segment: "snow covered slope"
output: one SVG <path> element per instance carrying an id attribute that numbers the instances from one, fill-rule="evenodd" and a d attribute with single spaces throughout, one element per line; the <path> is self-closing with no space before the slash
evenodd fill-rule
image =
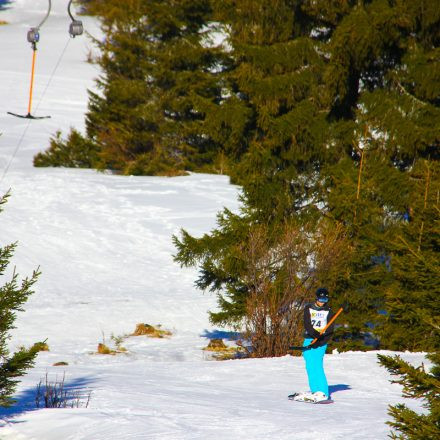
<path id="1" fill-rule="evenodd" d="M 87 103 L 87 88 L 93 87 L 93 78 L 98 75 L 97 67 L 84 62 L 91 45 L 84 36 L 69 41 L 68 31 L 67 1 L 53 0 L 53 12 L 42 29 L 37 58 L 34 103 L 34 114 L 51 115 L 51 120 L 31 121 L 10 117 L 6 111 L 26 113 L 31 58 L 32 52 L 25 38 L 28 27 L 37 25 L 45 15 L 46 0 L 16 0 L 9 10 L 0 12 L 0 19 L 11 23 L 0 28 L 0 160 L 0 193 L 12 188 L 12 196 L 0 218 L 0 246 L 15 241 L 20 242 L 13 261 L 23 277 L 40 265 L 42 275 L 24 313 L 19 314 L 11 348 L 48 338 L 50 351 L 40 354 L 36 365 L 22 381 L 18 392 L 19 404 L 10 410 L 0 410 L 0 436 L 1 440 L 250 439 L 387 439 L 387 405 L 402 402 L 400 386 L 389 384 L 389 374 L 377 364 L 375 353 L 345 353 L 326 356 L 326 370 L 336 404 L 318 407 L 286 401 L 289 393 L 307 388 L 302 359 L 288 356 L 282 358 L 217 362 L 209 361 L 202 350 L 210 336 L 221 334 L 208 323 L 207 310 L 215 308 L 215 298 L 195 290 L 193 284 L 198 274 L 193 270 L 183 270 L 172 261 L 173 247 L 170 237 L 182 227 L 199 236 L 215 226 L 215 214 L 225 206 L 236 211 L 238 188 L 230 185 L 226 177 L 202 175 L 175 178 L 123 177 L 86 170 L 36 169 L 32 167 L 32 155 L 47 148 L 50 136 L 60 129 L 65 135 L 71 126 L 82 129 Z M 52 381 L 64 374 L 69 386 L 93 391 L 88 409 L 35 409 L 35 386 L 46 373 Z M 107 356 L 92 354 L 102 340 L 132 332 L 139 322 L 158 324 L 173 331 L 172 338 L 155 340 L 142 337 L 131 337 L 122 344 L 128 349 L 127 355 Z M 87 30 L 95 36 L 100 33 L 93 19 L 81 17 Z M 423 355 L 405 353 L 403 357 L 417 364 L 423 360 Z M 68 362 L 68 367 L 53 367 L 59 361 Z M 418 408 L 417 402 L 409 401 L 409 407 Z"/>

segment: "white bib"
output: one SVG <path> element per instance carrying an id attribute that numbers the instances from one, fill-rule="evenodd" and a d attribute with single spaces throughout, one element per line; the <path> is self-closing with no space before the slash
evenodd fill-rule
<path id="1" fill-rule="evenodd" d="M 311 322 L 314 329 L 318 331 L 322 331 L 325 327 L 327 324 L 327 319 L 329 311 L 327 310 L 315 310 L 311 308 L 310 307 Z"/>

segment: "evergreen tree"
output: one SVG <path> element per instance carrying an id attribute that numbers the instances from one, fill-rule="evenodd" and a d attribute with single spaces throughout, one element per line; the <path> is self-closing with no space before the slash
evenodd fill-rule
<path id="1" fill-rule="evenodd" d="M 231 171 L 233 180 L 243 185 L 242 210 L 240 215 L 225 210 L 218 218 L 218 228 L 208 235 L 196 240 L 183 230 L 181 239 L 174 237 L 178 252 L 175 259 L 186 266 L 199 264 L 202 271 L 196 285 L 202 289 L 209 289 L 218 293 L 220 312 L 211 313 L 211 321 L 218 324 L 239 324 L 249 319 L 249 305 L 254 295 L 255 286 L 246 282 L 253 265 L 246 259 L 244 250 L 252 247 L 251 237 L 255 236 L 261 224 L 267 227 L 263 246 L 267 253 L 274 256 L 286 239 L 282 238 L 286 227 L 302 230 L 302 241 L 312 240 L 315 232 L 317 237 L 322 226 L 319 211 L 315 205 L 321 201 L 320 166 L 329 154 L 325 144 L 325 135 L 328 130 L 323 82 L 324 60 L 320 39 L 311 36 L 315 21 L 304 13 L 298 1 L 231 1 L 217 5 L 217 12 L 228 33 L 228 42 L 232 49 L 230 55 L 234 63 L 223 76 L 224 90 L 221 101 L 206 108 L 208 135 L 223 145 L 229 156 L 240 162 Z M 286 287 L 285 270 L 273 268 L 272 275 L 266 277 L 274 283 L 267 291 L 281 298 L 280 303 L 301 303 L 319 281 L 324 281 L 322 273 L 308 279 L 307 274 L 315 271 L 310 260 L 307 271 L 299 260 L 297 265 L 308 280 L 305 287 L 303 277 L 298 277 L 289 288 Z M 282 267 L 293 267 L 289 262 Z M 274 350 L 270 354 L 283 354 Z M 328 281 L 332 282 L 333 272 Z"/>
<path id="2" fill-rule="evenodd" d="M 350 256 L 342 226 L 336 229 L 332 223 L 324 221 L 306 224 L 292 221 L 274 228 L 260 223 L 246 224 L 242 217 L 227 212 L 219 218 L 220 228 L 211 234 L 195 240 L 184 231 L 182 241 L 174 237 L 178 252 L 175 259 L 185 266 L 200 265 L 201 273 L 196 283 L 199 288 L 217 293 L 219 311 L 209 313 L 213 324 L 229 325 L 245 331 L 246 337 L 252 344 L 251 355 L 259 357 L 286 355 L 292 343 L 299 344 L 303 335 L 303 308 L 306 302 L 312 301 L 316 288 L 321 285 L 334 286 L 339 272 Z M 241 234 L 238 238 L 237 229 Z"/>
<path id="3" fill-rule="evenodd" d="M 440 165 L 438 161 L 420 160 L 414 166 L 409 174 L 413 183 L 406 221 L 392 239 L 390 244 L 392 259 L 392 280 L 386 288 L 385 306 L 386 314 L 382 316 L 382 322 L 378 332 L 387 348 L 398 350 L 432 351 L 440 349 L 440 328 L 436 323 L 440 317 L 439 287 L 440 271 Z"/>
<path id="4" fill-rule="evenodd" d="M 353 238 L 354 258 L 340 286 L 351 306 L 351 312 L 345 315 L 347 326 L 339 331 L 349 337 L 360 336 L 371 326 L 379 325 L 383 312 L 392 322 L 394 311 L 388 309 L 392 301 L 386 301 L 383 291 L 396 298 L 403 291 L 393 290 L 400 286 L 407 293 L 408 287 L 394 281 L 401 276 L 396 253 L 406 253 L 405 258 L 410 258 L 410 248 L 397 250 L 393 243 L 406 231 L 405 213 L 420 189 L 416 189 L 413 174 L 420 161 L 428 161 L 434 169 L 439 158 L 440 129 L 440 114 L 438 104 L 439 77 L 434 77 L 431 72 L 439 72 L 438 46 L 439 40 L 440 9 L 432 3 L 421 0 L 396 2 L 374 1 L 353 6 L 338 24 L 329 47 L 330 55 L 326 73 L 326 82 L 332 98 L 332 142 L 346 152 L 340 161 L 324 172 L 329 178 L 328 213 L 348 226 Z M 417 302 L 430 295 L 432 280 L 424 282 L 424 287 L 411 295 Z M 388 348 L 392 329 L 388 327 L 388 331 L 375 331 L 382 336 L 380 343 Z M 394 326 L 396 342 L 403 333 L 415 331 L 409 326 Z M 399 348 L 414 348 L 414 338 L 403 338 Z M 399 299 L 411 310 L 415 304 L 408 297 Z M 435 216 L 431 216 L 428 223 L 434 228 Z M 422 334 L 418 327 L 419 340 Z M 435 278 L 433 271 L 428 275 Z"/>
<path id="5" fill-rule="evenodd" d="M 36 282 L 39 272 L 34 272 L 32 276 L 19 282 L 18 278 L 18 274 L 14 272 L 12 279 L 0 287 L 0 398 L 0 406 L 10 406 L 14 401 L 12 397 L 18 383 L 18 378 L 26 373 L 24 372 L 31 367 L 38 352 L 38 348 L 35 344 L 31 349 L 22 348 L 11 354 L 8 349 L 7 345 L 10 338 L 9 332 L 15 327 L 13 325 L 16 318 L 16 312 L 22 310 L 22 306 L 27 300 L 32 293 L 32 286 Z M 11 244 L 0 248 L 0 277 L 4 274 L 15 249 L 15 244 Z M 6 202 L 8 195 L 0 197 L 0 213 L 1 207 Z"/>
<path id="6" fill-rule="evenodd" d="M 264 219 L 281 219 L 302 212 L 310 213 L 317 196 L 318 176 L 321 163 L 327 153 L 325 146 L 325 134 L 327 130 L 326 107 L 323 85 L 324 58 L 320 52 L 322 45 L 319 40 L 310 36 L 314 27 L 314 19 L 303 12 L 299 1 L 223 1 L 218 13 L 228 30 L 228 39 L 235 64 L 225 76 L 226 97 L 210 116 L 218 125 L 212 136 L 219 132 L 223 137 L 229 155 L 235 155 L 241 163 L 231 171 L 232 180 L 242 185 L 247 204 L 259 210 Z"/>
<path id="7" fill-rule="evenodd" d="M 37 154 L 34 158 L 33 163 L 35 167 L 39 167 L 60 166 L 74 168 L 89 168 L 98 166 L 99 162 L 98 151 L 97 145 L 89 141 L 76 130 L 72 129 L 66 140 L 63 141 L 60 130 L 50 140 L 50 146 L 45 152 Z"/>
<path id="8" fill-rule="evenodd" d="M 233 181 L 242 185 L 242 212 L 237 215 L 225 210 L 219 217 L 219 228 L 198 241 L 184 232 L 181 239 L 174 239 L 179 250 L 176 259 L 184 265 L 201 265 L 198 286 L 219 292 L 220 312 L 211 316 L 215 323 L 239 322 L 246 315 L 249 290 L 242 285 L 246 264 L 238 259 L 256 225 L 265 225 L 273 251 L 278 247 L 284 226 L 303 224 L 304 235 L 328 222 L 343 229 L 349 243 L 351 260 L 345 262 L 334 282 L 335 302 L 349 304 L 337 336 L 340 346 L 362 346 L 365 335 L 373 331 L 384 348 L 397 345 L 399 325 L 414 335 L 400 343 L 399 348 L 414 347 L 422 326 L 399 320 L 398 291 L 409 291 L 407 309 L 430 297 L 436 271 L 414 264 L 414 249 L 419 249 L 425 259 L 436 262 L 437 243 L 426 243 L 424 231 L 435 231 L 436 212 L 432 201 L 423 209 L 416 177 L 424 163 L 431 172 L 430 187 L 435 187 L 440 141 L 439 76 L 440 9 L 429 0 L 348 0 L 284 0 L 166 1 L 92 1 L 88 6 L 102 17 L 106 41 L 98 43 L 102 53 L 100 60 L 104 73 L 99 82 L 101 93 L 91 93 L 87 121 L 87 138 L 66 143 L 68 149 L 91 151 L 94 166 L 115 169 L 128 174 L 177 174 L 186 170 L 217 170 L 229 172 Z M 222 53 L 205 42 L 216 21 L 228 37 Z M 67 152 L 64 144 L 55 142 L 47 154 L 69 158 L 72 163 L 85 163 Z M 404 216 L 411 207 L 418 214 L 408 223 Z M 426 279 L 408 282 L 416 278 L 420 270 Z M 402 246 L 402 236 L 409 246 Z"/>
<path id="9" fill-rule="evenodd" d="M 245 315 L 246 291 L 237 289 L 231 295 L 228 282 L 238 274 L 233 265 L 234 246 L 243 241 L 254 223 L 266 224 L 274 231 L 280 230 L 279 225 L 293 218 L 305 224 L 326 217 L 336 225 L 344 225 L 350 244 L 351 258 L 341 270 L 335 285 L 336 303 L 348 303 L 348 310 L 341 319 L 344 325 L 338 330 L 339 345 L 363 346 L 365 335 L 378 325 L 387 306 L 384 290 L 393 280 L 393 241 L 407 225 L 404 217 L 413 195 L 412 169 L 419 160 L 437 161 L 440 140 L 438 98 L 438 79 L 429 72 L 438 70 L 438 34 L 440 14 L 437 8 L 427 1 L 400 1 L 343 2 L 322 0 L 301 2 L 289 1 L 264 2 L 231 0 L 221 4 L 219 13 L 227 27 L 234 65 L 225 77 L 226 92 L 221 103 L 209 109 L 210 134 L 239 157 L 239 164 L 231 173 L 234 180 L 243 186 L 242 215 L 233 215 L 226 210 L 219 219 L 219 228 L 198 241 L 184 232 L 181 240 L 176 240 L 178 251 L 177 260 L 187 265 L 201 264 L 200 287 L 218 290 L 226 286 L 229 302 L 220 301 L 223 323 Z M 223 262 L 213 261 L 218 253 Z M 387 341 L 384 336 L 380 342 L 386 347 Z"/>
<path id="10" fill-rule="evenodd" d="M 221 57 L 213 42 L 209 41 L 213 26 L 211 22 L 211 9 L 209 0 L 193 1 L 155 0 L 97 1 L 88 3 L 88 9 L 101 18 L 105 41 L 94 40 L 101 53 L 98 61 L 103 73 L 97 81 L 99 93 L 89 91 L 89 110 L 86 116 L 86 139 L 71 138 L 63 146 L 64 150 L 74 150 L 70 157 L 79 152 L 90 152 L 89 165 L 101 168 L 110 168 L 126 174 L 180 174 L 186 170 L 210 168 L 217 157 L 216 144 L 200 132 L 200 123 L 204 118 L 203 112 L 198 109 L 196 104 L 198 99 L 215 100 L 220 93 L 215 71 L 220 69 Z M 43 156 L 58 165 L 69 165 L 73 162 L 59 163 L 57 156 L 49 149 Z M 38 163 L 44 163 L 40 154 Z M 96 150 L 98 161 L 94 160 Z"/>
<path id="11" fill-rule="evenodd" d="M 417 368 L 404 361 L 398 356 L 393 357 L 380 355 L 378 356 L 380 363 L 388 369 L 392 375 L 400 378 L 394 382 L 403 385 L 404 397 L 420 399 L 424 399 L 424 406 L 428 411 L 423 414 L 419 414 L 402 404 L 390 407 L 389 413 L 395 420 L 387 423 L 397 432 L 392 432 L 391 436 L 393 439 L 410 440 L 416 440 L 435 439 L 440 438 L 440 354 L 438 351 L 429 355 L 428 358 L 433 362 L 433 366 L 430 372 L 426 372 L 423 364 Z"/>
<path id="12" fill-rule="evenodd" d="M 156 84 L 157 108 L 165 117 L 159 129 L 160 143 L 173 156 L 179 156 L 184 170 L 197 171 L 222 172 L 220 161 L 223 155 L 222 145 L 209 136 L 204 128 L 205 116 L 202 103 L 218 102 L 221 98 L 221 84 L 218 79 L 228 63 L 228 56 L 219 49 L 213 35 L 218 29 L 218 25 L 212 22 L 213 16 L 210 1 L 204 0 L 185 0 L 177 2 L 171 0 L 168 5 L 162 4 L 158 12 L 162 15 L 164 9 L 168 20 L 173 19 L 176 34 L 157 46 Z"/>
<path id="13" fill-rule="evenodd" d="M 235 215 L 226 210 L 219 218 L 219 228 L 210 235 L 197 240 L 183 232 L 182 240 L 175 240 L 178 249 L 177 260 L 186 265 L 201 264 L 201 275 L 196 284 L 201 288 L 227 292 L 219 295 L 220 313 L 211 314 L 212 322 L 223 323 L 239 322 L 247 315 L 246 305 L 250 290 L 239 287 L 243 268 L 237 264 L 240 246 L 246 247 L 248 236 L 257 224 L 266 224 L 269 229 L 274 251 L 284 225 L 293 221 L 310 225 L 304 231 L 305 237 L 314 237 L 309 228 L 318 230 L 326 200 L 325 178 L 322 174 L 323 167 L 336 163 L 344 152 L 340 144 L 330 146 L 331 121 L 328 117 L 331 103 L 324 79 L 327 46 L 333 30 L 324 33 L 321 12 L 313 10 L 313 2 L 283 1 L 270 2 L 258 1 L 231 1 L 218 5 L 218 14 L 228 30 L 228 42 L 232 48 L 231 56 L 235 63 L 224 77 L 226 92 L 222 101 L 208 111 L 207 120 L 211 122 L 209 134 L 225 145 L 229 154 L 238 158 L 240 164 L 231 171 L 233 180 L 243 186 L 242 215 Z"/>

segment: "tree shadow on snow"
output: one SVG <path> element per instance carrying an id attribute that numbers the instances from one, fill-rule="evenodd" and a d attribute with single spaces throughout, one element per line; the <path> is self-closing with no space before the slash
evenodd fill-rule
<path id="1" fill-rule="evenodd" d="M 40 403 L 40 407 L 37 407 L 36 401 L 37 391 L 37 386 L 28 388 L 13 398 L 17 401 L 9 408 L 0 407 L 0 422 L 15 423 L 23 423 L 23 421 L 10 420 L 28 412 L 34 411 L 45 408 L 44 398 L 41 396 Z M 91 383 L 95 382 L 93 378 L 79 378 L 70 382 L 64 381 L 64 389 L 71 398 L 67 400 L 71 402 L 79 398 L 81 403 L 80 407 L 84 407 L 91 389 L 88 387 Z M 44 383 L 45 379 L 42 378 L 42 392 L 44 392 Z M 49 376 L 48 381 L 53 384 L 54 381 Z M 59 376 L 55 381 L 59 382 L 61 380 Z M 67 408 L 71 408 L 68 404 Z M 93 394 L 91 398 L 93 400 Z"/>
<path id="2" fill-rule="evenodd" d="M 6 9 L 8 9 L 10 6 L 10 4 L 12 0 L 0 0 L 0 11 Z"/>
<path id="3" fill-rule="evenodd" d="M 242 338 L 242 334 L 238 332 L 229 331 L 215 330 L 210 330 L 210 331 L 205 329 L 203 333 L 199 336 L 211 339 L 218 339 L 237 340 L 241 338 Z"/>
<path id="4" fill-rule="evenodd" d="M 329 385 L 329 394 L 333 394 L 333 393 L 341 391 L 349 390 L 352 388 L 348 385 L 344 384 L 338 384 L 334 385 Z"/>

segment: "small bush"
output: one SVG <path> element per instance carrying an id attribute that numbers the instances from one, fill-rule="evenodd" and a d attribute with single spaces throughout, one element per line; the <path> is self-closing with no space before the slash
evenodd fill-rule
<path id="1" fill-rule="evenodd" d="M 91 391 L 85 393 L 81 390 L 70 389 L 65 387 L 65 373 L 61 380 L 56 379 L 55 382 L 50 382 L 47 373 L 45 379 L 41 379 L 37 387 L 35 401 L 37 408 L 43 407 L 48 408 L 78 408 L 83 407 L 87 408 L 89 404 L 91 396 Z"/>
<path id="2" fill-rule="evenodd" d="M 103 338 L 102 343 L 98 343 L 97 353 L 99 354 L 110 355 L 114 355 L 127 352 L 127 349 L 121 346 L 122 342 L 129 336 L 124 335 L 124 336 L 117 337 L 112 334 L 110 339 L 112 340 L 115 346 L 115 349 L 111 349 L 106 343 L 105 336 L 103 332 Z"/>
<path id="3" fill-rule="evenodd" d="M 440 437 L 440 361 L 440 352 L 436 351 L 427 355 L 428 359 L 433 362 L 433 366 L 427 372 L 423 364 L 416 367 L 405 361 L 398 355 L 393 356 L 378 355 L 379 363 L 387 369 L 396 379 L 391 380 L 391 382 L 400 384 L 403 388 L 403 397 L 415 399 L 422 401 L 422 405 L 425 410 L 423 414 L 414 411 L 404 404 L 398 404 L 394 406 L 389 405 L 388 414 L 395 419 L 386 423 L 396 431 L 389 436 L 393 439 L 412 440 L 439 439 Z"/>
<path id="4" fill-rule="evenodd" d="M 93 143 L 80 134 L 77 130 L 72 129 L 66 141 L 62 139 L 60 130 L 50 139 L 50 147 L 44 152 L 38 153 L 34 158 L 33 163 L 35 167 L 59 167 L 82 168 L 90 168 L 97 167 L 98 159 L 98 147 Z"/>
<path id="5" fill-rule="evenodd" d="M 131 336 L 138 336 L 145 335 L 149 337 L 156 338 L 162 338 L 171 336 L 172 334 L 171 332 L 166 330 L 162 330 L 159 325 L 155 327 L 151 325 L 141 323 L 136 325 L 136 328 L 134 332 Z"/>
<path id="6" fill-rule="evenodd" d="M 70 365 L 66 362 L 62 361 L 61 362 L 57 362 L 52 365 L 54 366 L 66 366 Z"/>
<path id="7" fill-rule="evenodd" d="M 227 360 L 236 359 L 244 356 L 244 350 L 241 346 L 235 347 L 229 347 L 224 343 L 222 339 L 211 339 L 207 347 L 203 348 L 204 351 L 208 351 L 213 352 L 212 358 L 216 360 Z"/>
<path id="8" fill-rule="evenodd" d="M 9 24 L 7 21 L 1 20 L 0 21 L 0 25 L 5 25 Z"/>
<path id="9" fill-rule="evenodd" d="M 49 348 L 48 344 L 44 341 L 42 342 L 38 342 L 34 344 L 32 348 L 37 352 L 50 351 Z"/>
<path id="10" fill-rule="evenodd" d="M 228 347 L 225 345 L 222 339 L 211 339 L 207 347 L 204 348 L 204 350 L 213 351 L 222 351 L 227 350 Z"/>
<path id="11" fill-rule="evenodd" d="M 125 335 L 121 336 L 116 336 L 112 334 L 111 337 L 111 339 L 114 343 L 118 352 L 127 352 L 127 350 L 126 348 L 122 346 L 123 341 L 129 336 Z"/>
<path id="12" fill-rule="evenodd" d="M 114 355 L 118 353 L 118 352 L 119 351 L 110 349 L 108 346 L 103 343 L 99 343 L 98 345 L 97 352 L 98 354 L 109 355 Z"/>

